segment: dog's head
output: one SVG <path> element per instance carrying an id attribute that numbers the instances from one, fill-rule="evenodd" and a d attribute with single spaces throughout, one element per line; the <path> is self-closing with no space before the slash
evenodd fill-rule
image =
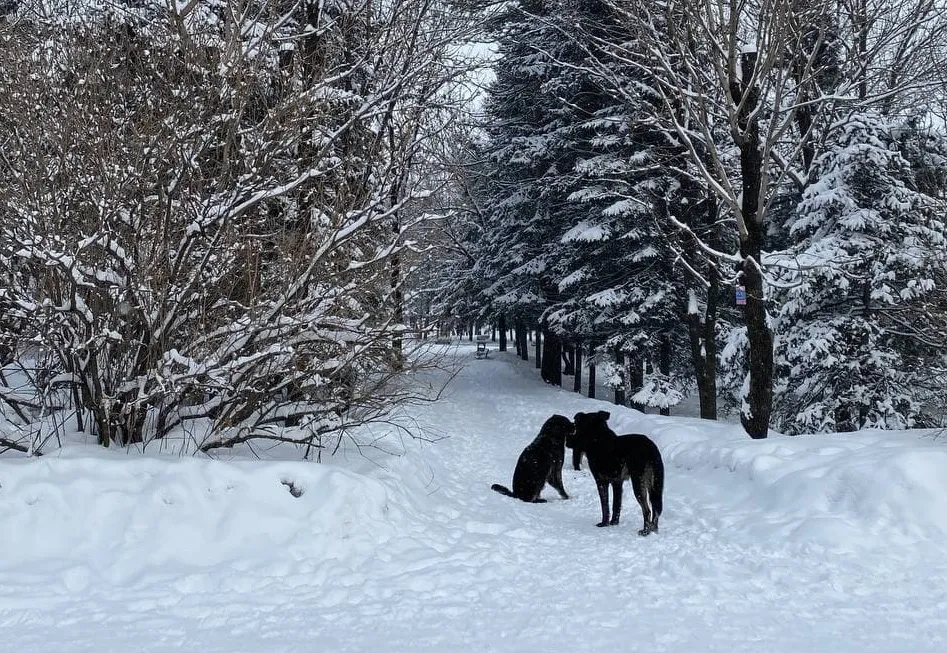
<path id="1" fill-rule="evenodd" d="M 573 423 L 566 417 L 562 415 L 556 414 L 546 420 L 541 429 L 542 433 L 552 438 L 561 443 L 567 442 L 572 436 L 575 430 Z"/>
<path id="2" fill-rule="evenodd" d="M 611 415 L 607 410 L 587 413 L 581 412 L 575 414 L 574 419 L 574 429 L 571 436 L 567 436 L 566 445 L 571 448 L 582 447 L 587 442 L 602 434 L 610 432 L 607 421 Z"/>

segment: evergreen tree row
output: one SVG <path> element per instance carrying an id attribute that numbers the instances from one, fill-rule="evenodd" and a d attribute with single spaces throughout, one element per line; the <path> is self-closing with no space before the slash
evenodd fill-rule
<path id="1" fill-rule="evenodd" d="M 716 27 L 697 2 L 647 3 L 595 0 L 523 0 L 505 4 L 490 19 L 499 54 L 482 121 L 484 138 L 473 147 L 465 184 L 478 227 L 467 232 L 464 284 L 455 284 L 442 309 L 456 319 L 509 324 L 543 333 L 543 380 L 561 385 L 561 350 L 585 350 L 620 400 L 639 407 L 671 408 L 688 392 L 699 392 L 702 417 L 715 418 L 718 403 L 737 405 L 750 436 L 764 438 L 770 425 L 789 433 L 935 424 L 944 393 L 945 273 L 947 138 L 931 126 L 929 109 L 917 102 L 917 91 L 935 77 L 921 54 L 944 44 L 933 37 L 944 23 L 940 10 L 892 12 L 884 26 L 870 18 L 886 10 L 885 4 L 863 3 L 855 14 L 832 2 L 786 3 L 767 9 L 732 8 Z M 917 25 L 912 37 L 900 36 L 890 25 Z M 877 65 L 894 67 L 888 76 L 875 73 Z"/>

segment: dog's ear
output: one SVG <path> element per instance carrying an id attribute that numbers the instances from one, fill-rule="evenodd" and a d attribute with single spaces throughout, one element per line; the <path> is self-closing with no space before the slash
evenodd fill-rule
<path id="1" fill-rule="evenodd" d="M 579 412 L 574 415 L 573 421 L 577 424 L 581 421 L 585 419 L 586 415 L 586 414 L 582 412 Z"/>
<path id="2" fill-rule="evenodd" d="M 610 417 L 610 412 L 606 411 L 599 411 L 598 414 L 600 418 L 604 421 L 607 421 Z"/>

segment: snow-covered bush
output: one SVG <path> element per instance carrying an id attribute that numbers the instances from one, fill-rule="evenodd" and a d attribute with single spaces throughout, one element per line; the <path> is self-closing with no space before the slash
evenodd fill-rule
<path id="1" fill-rule="evenodd" d="M 666 410 L 678 405 L 683 399 L 685 395 L 683 389 L 686 380 L 672 376 L 662 374 L 658 372 L 653 372 L 644 376 L 644 383 L 641 389 L 630 397 L 630 401 L 633 405 L 637 405 Z"/>
<path id="2" fill-rule="evenodd" d="M 24 366 L 46 368 L 32 379 L 64 391 L 83 428 L 94 433 L 101 444 L 126 444 L 165 436 L 189 422 L 210 425 L 195 445 L 205 450 L 261 437 L 310 443 L 346 421 L 376 418 L 405 393 L 389 383 L 404 369 L 399 256 L 412 226 L 413 204 L 421 192 L 414 166 L 426 137 L 427 116 L 445 105 L 429 102 L 452 72 L 443 68 L 456 26 L 426 3 L 403 0 L 371 8 L 363 3 L 189 3 L 77 4 L 64 0 L 24 2 L 2 32 L 0 44 L 0 104 L 4 106 L 2 156 L 6 170 L 0 182 L 0 262 L 3 344 Z M 21 419 L 35 417 L 34 406 L 21 404 Z"/>

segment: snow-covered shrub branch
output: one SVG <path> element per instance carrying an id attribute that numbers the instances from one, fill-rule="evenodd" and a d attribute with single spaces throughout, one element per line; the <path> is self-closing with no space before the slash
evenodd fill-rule
<path id="1" fill-rule="evenodd" d="M 192 423 L 202 434 L 193 444 L 205 450 L 259 437 L 304 442 L 350 422 L 377 418 L 409 392 L 393 382 L 404 367 L 398 258 L 424 214 L 417 209 L 426 194 L 417 151 L 452 109 L 445 99 L 457 71 L 447 63 L 467 24 L 437 3 L 420 0 L 285 3 L 151 2 L 133 7 L 50 1 L 21 3 L 0 41 L 0 99 L 5 109 L 0 219 L 0 273 L 4 277 L 2 330 L 9 357 L 51 361 L 49 375 L 72 394 L 80 427 L 95 433 L 101 444 L 125 444 L 165 437 Z"/>

